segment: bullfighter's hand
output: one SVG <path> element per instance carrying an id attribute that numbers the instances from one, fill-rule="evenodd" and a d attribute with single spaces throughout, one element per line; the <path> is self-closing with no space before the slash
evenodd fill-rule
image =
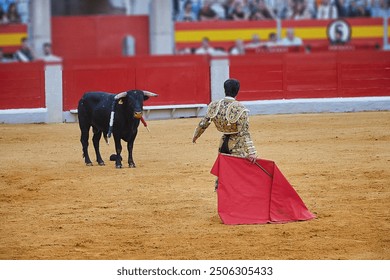
<path id="1" fill-rule="evenodd" d="M 256 162 L 257 158 L 258 157 L 254 154 L 251 154 L 247 156 L 247 159 L 253 164 Z"/>

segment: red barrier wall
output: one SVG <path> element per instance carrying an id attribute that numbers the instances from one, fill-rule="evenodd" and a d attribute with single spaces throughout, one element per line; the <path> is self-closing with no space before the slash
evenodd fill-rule
<path id="1" fill-rule="evenodd" d="M 159 98 L 152 98 L 147 101 L 147 105 L 193 104 L 210 102 L 210 87 L 209 58 L 205 56 L 143 56 L 131 58 L 68 60 L 64 61 L 63 71 L 64 111 L 66 111 L 77 108 L 78 101 L 85 91 L 104 91 L 116 93 L 132 89 L 142 89 L 151 91 L 159 94 Z"/>
<path id="2" fill-rule="evenodd" d="M 80 16 L 52 17 L 52 30 L 53 52 L 65 59 L 118 57 L 122 57 L 122 44 L 125 36 L 130 35 L 134 37 L 135 41 L 135 51 L 136 55 L 145 55 L 149 54 L 149 21 L 147 16 L 128 16 L 117 15 L 113 16 Z"/>
<path id="3" fill-rule="evenodd" d="M 366 52 L 358 53 L 352 52 L 344 54 L 340 52 L 337 56 L 339 62 L 338 69 L 338 74 L 339 96 L 347 97 L 362 96 L 390 96 L 390 52 L 382 51 L 384 52 Z"/>
<path id="4" fill-rule="evenodd" d="M 355 52 L 301 53 L 287 53 L 261 54 L 230 57 L 230 76 L 241 80 L 240 100 L 256 100 L 279 99 L 347 97 L 380 96 L 390 96 L 390 52 L 354 51 Z M 63 66 L 63 87 L 64 111 L 75 109 L 82 94 L 87 91 L 104 91 L 116 93 L 130 89 L 143 89 L 158 93 L 159 97 L 148 100 L 147 105 L 160 105 L 210 103 L 210 61 L 208 56 L 190 56 L 151 56 L 128 58 L 111 58 L 72 60 L 65 60 Z M 0 109 L 31 108 L 45 108 L 45 87 L 43 62 L 32 63 L 18 63 L 0 64 Z"/>
<path id="5" fill-rule="evenodd" d="M 132 59 L 123 58 L 111 59 L 91 59 L 65 60 L 63 64 L 63 101 L 64 111 L 77 108 L 78 101 L 85 91 L 97 91 L 120 92 L 127 88 L 134 88 L 136 84 L 135 81 L 135 61 Z"/>
<path id="6" fill-rule="evenodd" d="M 390 52 L 380 51 L 376 52 L 364 51 L 356 51 L 352 52 L 334 52 L 305 54 L 300 53 L 266 54 L 249 55 L 237 57 L 230 57 L 230 76 L 239 79 L 241 83 L 240 100 L 289 99 L 300 98 L 322 98 L 345 97 L 380 96 L 390 96 Z"/>
<path id="7" fill-rule="evenodd" d="M 139 58 L 137 62 L 136 77 L 137 87 L 143 89 L 149 90 L 160 94 L 159 98 L 154 98 L 148 101 L 148 105 L 192 104 L 207 103 L 211 102 L 210 87 L 210 82 L 209 57 L 205 56 L 148 56 L 150 57 Z"/>
<path id="8" fill-rule="evenodd" d="M 44 70 L 43 62 L 32 62 L 30 63 L 14 63 L 0 64 L 0 109 L 9 109 L 32 108 L 45 108 L 45 93 Z"/>

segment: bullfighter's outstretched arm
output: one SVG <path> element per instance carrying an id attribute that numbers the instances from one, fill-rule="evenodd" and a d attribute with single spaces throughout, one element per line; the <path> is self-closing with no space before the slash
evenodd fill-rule
<path id="1" fill-rule="evenodd" d="M 199 123 L 196 129 L 195 130 L 192 141 L 194 144 L 196 141 L 203 133 L 209 126 L 211 122 L 210 120 L 211 119 L 206 116 L 202 118 L 202 119 Z"/>

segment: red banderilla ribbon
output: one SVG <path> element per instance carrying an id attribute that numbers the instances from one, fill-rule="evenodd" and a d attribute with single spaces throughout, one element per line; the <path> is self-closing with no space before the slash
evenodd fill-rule
<path id="1" fill-rule="evenodd" d="M 141 121 L 144 126 L 148 131 L 149 133 L 150 131 L 148 127 L 146 122 L 143 117 L 141 117 Z"/>

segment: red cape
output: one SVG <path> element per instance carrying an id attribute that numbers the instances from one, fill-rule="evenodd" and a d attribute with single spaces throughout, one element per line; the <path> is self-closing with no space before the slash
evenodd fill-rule
<path id="1" fill-rule="evenodd" d="M 252 224 L 275 223 L 284 223 L 294 221 L 308 220 L 316 217 L 306 207 L 302 200 L 280 171 L 273 161 L 258 159 L 256 163 L 265 169 L 265 171 L 255 164 L 251 164 L 247 159 L 230 156 L 220 153 L 211 171 L 212 174 L 218 177 L 218 213 L 224 224 Z"/>

